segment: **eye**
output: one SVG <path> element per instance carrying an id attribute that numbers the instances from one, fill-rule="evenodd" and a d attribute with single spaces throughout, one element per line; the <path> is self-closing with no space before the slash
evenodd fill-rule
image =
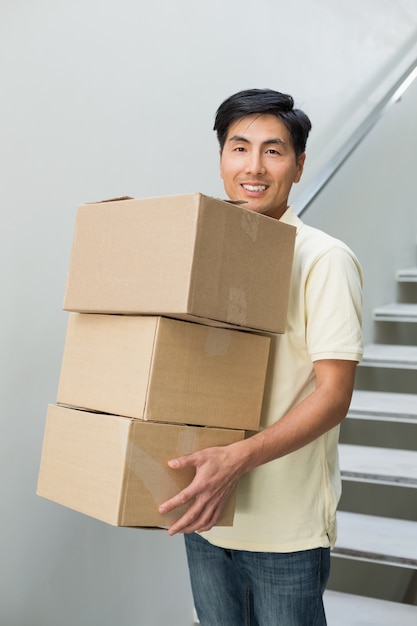
<path id="1" fill-rule="evenodd" d="M 245 148 L 241 146 L 238 146 L 234 148 L 234 151 L 239 152 L 244 152 L 245 150 Z"/>
<path id="2" fill-rule="evenodd" d="M 266 151 L 267 154 L 278 155 L 282 154 L 277 150 L 272 148 L 271 148 Z"/>

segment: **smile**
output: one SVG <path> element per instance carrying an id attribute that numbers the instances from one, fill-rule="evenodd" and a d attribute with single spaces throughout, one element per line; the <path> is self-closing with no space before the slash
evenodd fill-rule
<path id="1" fill-rule="evenodd" d="M 268 186 L 267 185 L 263 185 L 257 184 L 259 185 L 246 184 L 242 184 L 242 186 L 245 190 L 253 192 L 257 192 L 264 191 L 266 190 Z"/>

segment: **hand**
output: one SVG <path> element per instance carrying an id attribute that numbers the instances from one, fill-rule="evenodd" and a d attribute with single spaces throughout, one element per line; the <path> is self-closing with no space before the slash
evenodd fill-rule
<path id="1" fill-rule="evenodd" d="M 168 465 L 173 469 L 181 469 L 189 467 L 194 467 L 196 471 L 194 478 L 190 484 L 177 495 L 163 503 L 159 508 L 159 513 L 166 513 L 182 505 L 189 503 L 190 505 L 186 513 L 168 529 L 169 536 L 178 533 L 190 533 L 196 531 L 206 531 L 213 527 L 219 519 L 223 507 L 228 497 L 235 486 L 241 474 L 240 466 L 236 448 L 237 443 L 226 446 L 207 448 L 198 452 L 169 461 Z"/>

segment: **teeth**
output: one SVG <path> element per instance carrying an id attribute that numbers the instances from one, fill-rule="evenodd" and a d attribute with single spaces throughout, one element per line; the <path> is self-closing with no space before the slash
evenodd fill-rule
<path id="1" fill-rule="evenodd" d="M 268 187 L 265 185 L 256 185 L 244 184 L 242 185 L 246 190 L 251 191 L 263 191 Z"/>

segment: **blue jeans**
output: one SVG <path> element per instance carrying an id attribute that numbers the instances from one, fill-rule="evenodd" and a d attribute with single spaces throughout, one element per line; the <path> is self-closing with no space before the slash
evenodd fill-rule
<path id="1" fill-rule="evenodd" d="M 305 551 L 285 553 L 254 552 L 224 549 L 212 545 L 197 534 L 184 535 L 193 596 L 196 610 L 202 626 L 327 626 L 322 598 L 330 573 L 330 549 L 320 548 Z"/>

